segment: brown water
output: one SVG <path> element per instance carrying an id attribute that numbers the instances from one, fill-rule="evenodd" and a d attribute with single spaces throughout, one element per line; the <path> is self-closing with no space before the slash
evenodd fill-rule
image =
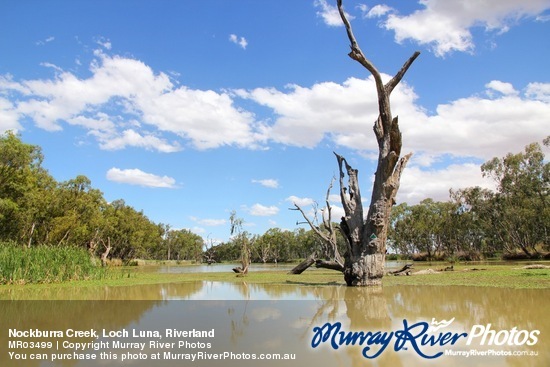
<path id="1" fill-rule="evenodd" d="M 550 320 L 549 316 L 550 290 L 518 290 L 497 288 L 414 286 L 385 287 L 377 290 L 336 286 L 266 285 L 241 283 L 192 282 L 188 283 L 117 287 L 61 288 L 53 290 L 14 290 L 0 294 L 0 316 L 2 333 L 0 341 L 0 366 L 183 366 L 342 366 L 550 366 Z M 478 353 L 536 352 L 539 356 L 457 356 L 445 355 L 430 360 L 420 357 L 409 341 L 402 350 L 394 351 L 396 337 L 378 357 L 369 360 L 361 355 L 362 347 L 342 346 L 336 351 L 325 343 L 314 350 L 311 346 L 315 327 L 340 322 L 344 331 L 396 332 L 405 328 L 404 324 L 449 320 L 454 322 L 434 333 L 471 334 L 474 325 L 479 325 L 476 330 L 491 324 L 490 328 L 504 338 L 515 328 L 518 342 L 531 331 L 540 330 L 535 345 L 503 345 L 481 345 L 481 336 L 474 339 L 471 345 L 466 345 L 466 337 L 459 338 L 455 345 L 421 346 L 420 351 L 429 356 L 447 350 L 456 352 L 474 350 Z M 145 350 L 118 348 L 88 349 L 79 353 L 93 354 L 99 359 L 101 351 L 121 356 L 125 353 L 144 353 L 148 359 L 122 362 L 116 360 L 76 361 L 72 360 L 60 362 L 10 359 L 8 352 L 29 353 L 34 351 L 9 349 L 8 341 L 17 339 L 8 335 L 8 329 L 68 330 L 129 331 L 130 336 L 116 339 L 121 341 L 146 342 Z M 296 359 L 287 361 L 219 360 L 182 361 L 172 360 L 151 361 L 152 354 L 167 352 L 180 353 L 212 352 L 296 354 Z M 215 338 L 172 338 L 165 336 L 166 329 L 193 330 L 215 330 Z M 163 336 L 160 342 L 176 342 L 175 348 L 163 350 L 148 344 L 156 338 L 136 338 L 131 336 L 133 328 L 139 333 L 150 330 L 157 331 Z M 41 341 L 71 342 L 114 341 L 100 335 L 98 339 L 90 337 L 72 338 L 68 337 L 35 339 Z M 176 347 L 179 341 L 212 343 L 210 348 L 180 348 Z M 55 353 L 72 353 L 73 349 L 61 349 Z M 381 347 L 373 346 L 368 356 Z M 48 354 L 52 350 L 34 350 Z"/>

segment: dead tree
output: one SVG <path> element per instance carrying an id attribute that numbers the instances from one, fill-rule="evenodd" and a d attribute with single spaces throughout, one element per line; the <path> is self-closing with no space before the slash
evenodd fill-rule
<path id="1" fill-rule="evenodd" d="M 416 52 L 409 58 L 393 78 L 386 83 L 383 83 L 381 74 L 371 61 L 366 57 L 360 48 L 342 6 L 342 0 L 337 0 L 338 10 L 344 24 L 350 44 L 351 52 L 347 55 L 368 70 L 373 77 L 376 85 L 378 100 L 379 115 L 373 127 L 379 150 L 378 161 L 370 204 L 366 219 L 364 215 L 358 181 L 358 171 L 349 165 L 345 158 L 335 153 L 339 169 L 340 198 L 346 215 L 341 221 L 345 226 L 345 237 L 347 244 L 347 250 L 344 257 L 344 278 L 348 286 L 373 286 L 380 285 L 384 272 L 387 234 L 391 211 L 399 186 L 401 175 L 411 155 L 410 153 L 400 158 L 402 143 L 402 139 L 397 117 L 392 117 L 390 105 L 390 94 L 402 79 L 409 68 L 420 53 Z M 347 175 L 347 186 L 345 181 Z"/>
<path id="2" fill-rule="evenodd" d="M 215 258 L 216 256 L 213 240 L 209 239 L 209 245 L 206 245 L 206 249 L 203 254 L 203 262 L 205 262 L 209 265 L 216 262 Z"/>
<path id="3" fill-rule="evenodd" d="M 237 234 L 235 240 L 240 243 L 241 249 L 241 267 L 236 267 L 232 269 L 239 276 L 243 276 L 248 274 L 248 269 L 251 262 L 251 244 L 249 241 L 247 233 L 242 231 L 242 228 L 244 221 L 242 218 L 237 218 L 235 211 L 232 211 L 230 217 L 231 230 L 230 231 L 231 235 Z"/>
<path id="4" fill-rule="evenodd" d="M 322 228 L 314 224 L 312 220 L 308 218 L 304 211 L 300 206 L 294 203 L 295 209 L 299 211 L 310 227 L 321 240 L 321 254 L 322 258 L 319 258 L 317 252 L 312 253 L 309 257 L 290 271 L 293 274 L 300 274 L 313 264 L 319 268 L 325 268 L 344 272 L 344 259 L 340 254 L 338 249 L 336 232 L 332 222 L 332 208 L 329 201 L 330 192 L 333 187 L 334 178 L 328 187 L 325 200 L 326 207 L 322 215 Z"/>
<path id="5" fill-rule="evenodd" d="M 370 204 L 366 220 L 363 219 L 363 210 L 359 192 L 357 171 L 350 166 L 343 157 L 337 155 L 340 174 L 340 196 L 346 214 L 345 219 L 350 229 L 351 238 L 350 251 L 345 260 L 344 278 L 348 285 L 380 285 L 384 272 L 387 233 L 391 211 L 399 187 L 401 175 L 411 155 L 410 153 L 400 158 L 402 143 L 402 139 L 397 117 L 392 117 L 390 102 L 390 94 L 402 79 L 408 69 L 420 53 L 416 52 L 409 58 L 395 76 L 386 83 L 383 83 L 381 75 L 372 62 L 366 58 L 359 46 L 352 31 L 351 25 L 347 19 L 342 4 L 342 0 L 337 0 L 338 9 L 345 26 L 351 49 L 349 57 L 358 62 L 370 72 L 375 81 L 378 99 L 379 115 L 374 124 L 374 131 L 378 144 L 379 153 L 377 166 Z M 353 190 L 353 197 L 347 196 L 344 189 L 344 165 L 348 177 L 349 191 Z"/>
<path id="6" fill-rule="evenodd" d="M 107 243 L 104 242 L 106 241 L 101 240 L 102 243 L 104 248 L 104 252 L 101 255 L 101 260 L 102 266 L 106 266 L 108 263 L 107 258 L 108 260 L 108 256 L 112 248 L 111 244 L 110 237 L 107 237 Z"/>

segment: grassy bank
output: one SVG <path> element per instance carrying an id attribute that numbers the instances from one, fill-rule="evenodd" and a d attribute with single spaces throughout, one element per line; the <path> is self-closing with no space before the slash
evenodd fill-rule
<path id="1" fill-rule="evenodd" d="M 137 267 L 117 267 L 106 270 L 93 265 L 87 253 L 83 250 L 67 248 L 51 249 L 38 247 L 30 249 L 14 248 L 9 249 L 4 245 L 0 245 L 0 285 L 0 290 L 19 288 L 21 284 L 26 284 L 24 288 L 63 288 L 68 287 L 125 286 L 203 281 L 274 284 L 296 284 L 306 286 L 323 286 L 344 285 L 343 275 L 334 271 L 318 269 L 308 270 L 300 275 L 289 275 L 286 270 L 276 271 L 253 271 L 245 277 L 238 277 L 232 272 L 178 273 L 161 273 L 153 271 L 143 271 Z M 479 264 L 475 265 L 455 264 L 454 271 L 440 272 L 433 274 L 402 276 L 384 276 L 382 285 L 390 287 L 408 285 L 460 286 L 493 287 L 523 289 L 550 289 L 550 269 L 524 269 L 521 263 L 501 265 Z M 415 271 L 427 269 L 437 269 L 445 267 L 446 263 L 430 264 L 421 262 L 413 264 Z"/>
<path id="2" fill-rule="evenodd" d="M 64 282 L 57 284 L 26 284 L 25 289 L 56 288 L 121 287 L 170 283 L 194 282 L 199 281 L 245 283 L 252 284 L 294 284 L 304 286 L 344 286 L 343 275 L 337 272 L 328 270 L 308 270 L 300 275 L 289 274 L 285 271 L 253 271 L 245 277 L 237 277 L 234 273 L 228 272 L 188 273 L 164 273 L 139 271 L 134 268 L 122 267 L 109 270 L 108 274 L 102 279 L 79 281 Z M 488 265 L 473 267 L 469 265 L 455 265 L 455 270 L 433 274 L 402 276 L 384 276 L 383 281 L 384 287 L 425 285 L 444 286 L 493 287 L 519 289 L 550 289 L 550 269 L 523 269 L 523 265 Z M 431 268 L 435 269 L 439 266 L 424 264 L 415 264 L 415 270 Z M 15 290 L 22 287 L 18 285 L 5 285 L 0 287 L 0 291 L 5 290 Z"/>
<path id="3" fill-rule="evenodd" d="M 388 275 L 383 278 L 383 286 L 419 285 L 492 287 L 525 289 L 529 288 L 540 289 L 550 289 L 550 269 L 523 269 L 523 265 L 492 265 L 472 267 L 471 265 L 455 265 L 455 271 L 441 272 L 431 274 L 404 276 L 394 276 Z M 173 280 L 182 281 L 192 281 L 203 280 L 214 281 L 260 283 L 316 285 L 345 285 L 342 274 L 328 270 L 309 270 L 299 275 L 294 275 L 276 271 L 252 272 L 245 277 L 237 277 L 232 273 L 198 273 L 180 274 Z M 440 267 L 431 264 L 415 264 L 415 270 L 421 270 L 431 268 L 435 269 Z"/>
<path id="4" fill-rule="evenodd" d="M 99 279 L 103 279 L 106 271 L 92 262 L 89 255 L 86 250 L 78 248 L 66 247 L 47 247 L 43 246 L 27 248 L 8 243 L 0 243 L 0 284 L 21 284 L 54 283 L 78 280 Z"/>

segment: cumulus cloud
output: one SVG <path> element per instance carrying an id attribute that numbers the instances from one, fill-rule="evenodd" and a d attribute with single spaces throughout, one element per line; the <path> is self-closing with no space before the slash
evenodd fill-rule
<path id="1" fill-rule="evenodd" d="M 19 119 L 19 114 L 16 109 L 12 102 L 7 99 L 0 97 L 0 133 L 10 130 L 14 131 L 18 131 L 22 128 L 18 121 Z"/>
<path id="2" fill-rule="evenodd" d="M 538 83 L 534 82 L 536 83 L 531 83 L 527 86 L 526 91 L 526 96 L 533 99 L 548 103 L 550 103 L 550 83 Z"/>
<path id="3" fill-rule="evenodd" d="M 143 148 L 147 150 L 156 150 L 160 152 L 169 153 L 182 150 L 180 146 L 177 142 L 171 144 L 165 140 L 149 134 L 143 135 L 131 129 L 127 129 L 118 134 L 108 134 L 104 135 L 99 132 L 92 131 L 91 133 L 97 136 L 100 143 L 100 148 L 107 150 L 119 150 L 128 147 L 134 147 Z"/>
<path id="4" fill-rule="evenodd" d="M 512 84 L 501 81 L 490 81 L 483 92 L 489 97 L 483 98 L 480 93 L 437 106 L 435 113 L 430 114 L 417 104 L 417 96 L 411 86 L 404 82 L 400 83 L 392 94 L 392 105 L 395 115 L 399 115 L 399 122 L 404 138 L 404 152 L 412 151 L 416 154 L 423 154 L 424 165 L 446 155 L 487 159 L 514 151 L 521 151 L 526 144 L 539 140 L 539 136 L 546 136 L 550 104 L 547 100 L 549 84 L 539 83 L 529 84 L 524 93 L 518 92 Z M 308 88 L 294 85 L 282 91 L 271 88 L 260 88 L 249 91 L 239 91 L 237 95 L 247 98 L 272 109 L 277 117 L 266 132 L 272 140 L 283 144 L 304 147 L 314 147 L 326 139 L 338 145 L 365 152 L 377 151 L 377 144 L 371 127 L 378 114 L 378 109 L 374 82 L 371 77 L 367 79 L 350 78 L 341 84 L 330 82 L 318 83 Z"/>
<path id="5" fill-rule="evenodd" d="M 106 178 L 111 181 L 127 184 L 134 185 L 157 188 L 176 188 L 175 179 L 168 176 L 159 176 L 149 173 L 147 173 L 139 169 L 121 169 L 114 167 L 107 171 Z"/>
<path id="6" fill-rule="evenodd" d="M 437 106 L 434 113 L 429 113 L 418 105 L 414 89 L 403 82 L 393 91 L 392 100 L 394 115 L 398 115 L 404 141 L 403 152 L 414 152 L 413 159 L 406 170 L 416 174 L 412 180 L 405 178 L 401 188 L 409 196 L 402 196 L 402 200 L 415 200 L 426 195 L 439 199 L 448 198 L 448 188 L 481 185 L 479 164 L 491 158 L 504 156 L 509 152 L 521 152 L 526 145 L 548 135 L 548 117 L 550 113 L 550 83 L 530 83 L 524 88 L 517 88 L 509 82 L 494 80 L 488 82 L 485 89 L 466 97 Z M 266 88 L 238 92 L 241 97 L 251 99 L 262 105 L 273 109 L 276 119 L 267 131 L 271 139 L 280 143 L 305 147 L 314 147 L 324 141 L 363 152 L 363 156 L 376 157 L 377 145 L 372 130 L 372 125 L 378 114 L 373 78 L 363 79 L 350 78 L 341 84 L 329 82 L 318 83 L 310 87 L 292 86 L 285 90 Z M 287 201 L 296 202 L 302 207 L 312 204 L 313 200 L 290 197 Z M 449 160 L 467 162 L 448 167 L 445 162 Z"/>
<path id="7" fill-rule="evenodd" d="M 246 49 L 248 42 L 244 37 L 240 37 L 235 34 L 230 34 L 229 39 L 231 42 L 236 44 L 240 46 L 241 48 Z"/>
<path id="8" fill-rule="evenodd" d="M 400 187 L 397 198 L 397 203 L 406 202 L 409 204 L 416 204 L 427 198 L 431 198 L 437 201 L 445 201 L 449 200 L 449 189 L 459 189 L 469 187 L 478 186 L 489 189 L 494 190 L 495 186 L 493 182 L 482 177 L 479 165 L 470 163 L 464 164 L 453 164 L 441 169 L 431 169 L 425 170 L 415 166 L 407 167 L 402 176 Z"/>
<path id="9" fill-rule="evenodd" d="M 318 8 L 317 15 L 322 18 L 326 25 L 331 26 L 344 26 L 338 10 L 336 6 L 328 4 L 327 0 L 315 0 L 314 6 Z M 346 13 L 349 20 L 353 19 L 354 17 Z"/>
<path id="10" fill-rule="evenodd" d="M 345 212 L 343 208 L 344 207 L 339 206 L 342 204 L 331 203 L 331 221 L 334 222 L 339 222 L 341 217 L 345 216 Z M 325 220 L 328 220 L 328 212 L 326 207 L 320 208 L 322 216 Z M 337 202 L 340 203 L 340 201 Z"/>
<path id="11" fill-rule="evenodd" d="M 301 198 L 293 195 L 288 197 L 285 200 L 293 204 L 295 204 L 303 208 L 304 207 L 309 206 L 314 204 L 316 202 L 311 198 Z"/>
<path id="12" fill-rule="evenodd" d="M 450 1 L 440 0 L 425 0 L 418 2 L 423 8 L 407 15 L 402 15 L 389 11 L 386 5 L 378 5 L 372 8 L 373 16 L 379 16 L 387 14 L 387 18 L 381 23 L 382 27 L 395 32 L 395 38 L 398 43 L 409 39 L 419 43 L 432 46 L 434 52 L 437 56 L 442 56 L 452 51 L 458 51 L 471 52 L 474 48 L 474 44 L 471 29 L 475 27 L 483 27 L 487 31 L 501 33 L 508 31 L 515 23 L 524 18 L 540 19 L 543 12 L 550 7 L 547 0 L 526 0 L 522 1 L 508 0 L 489 0 L 485 1 L 471 0 Z"/>
<path id="13" fill-rule="evenodd" d="M 492 90 L 493 91 L 495 91 L 504 95 L 517 95 L 519 91 L 516 91 L 511 83 L 506 83 L 501 81 L 495 80 L 493 80 L 485 85 L 488 91 L 488 96 L 493 96 Z"/>
<path id="14" fill-rule="evenodd" d="M 277 188 L 279 187 L 279 183 L 278 180 L 274 179 L 264 179 L 258 180 L 254 179 L 253 178 L 252 183 L 257 183 L 265 187 L 272 188 Z"/>
<path id="15" fill-rule="evenodd" d="M 369 80 L 350 78 L 342 84 L 331 82 L 324 82 L 316 84 L 309 88 L 296 85 L 289 85 L 287 90 L 280 91 L 272 88 L 258 88 L 248 92 L 242 91 L 237 92 L 239 96 L 250 99 L 273 110 L 277 118 L 274 124 L 270 126 L 266 133 L 272 140 L 284 144 L 310 148 L 316 146 L 328 134 L 336 134 L 334 138 L 347 134 L 355 136 L 365 125 L 365 118 L 369 121 L 374 121 L 377 112 L 376 97 L 376 90 Z"/>
<path id="16" fill-rule="evenodd" d="M 95 59 L 90 65 L 91 76 L 82 78 L 70 72 L 58 71 L 54 78 L 16 81 L 9 75 L 0 77 L 0 96 L 9 94 L 12 99 L 11 106 L 4 103 L 0 107 L 0 128 L 14 126 L 14 117 L 19 121 L 27 116 L 39 127 L 49 131 L 62 130 L 65 123 L 78 125 L 89 130 L 91 136 L 96 137 L 103 149 L 120 149 L 130 145 L 167 152 L 181 150 L 179 143 L 169 142 L 162 135 L 173 134 L 189 143 L 197 149 L 206 149 L 229 145 L 251 148 L 258 148 L 265 141 L 261 124 L 255 123 L 253 114 L 234 106 L 232 97 L 226 92 L 191 89 L 184 86 L 176 87 L 165 73 L 156 73 L 148 66 L 139 60 L 118 56 L 111 56 L 96 50 Z M 152 127 L 153 133 L 128 129 L 127 124 L 128 120 L 135 120 L 137 125 Z"/>
<path id="17" fill-rule="evenodd" d="M 256 216 L 271 216 L 275 215 L 279 212 L 279 208 L 275 206 L 265 206 L 261 204 L 257 203 L 252 206 L 252 207 L 248 208 L 248 211 L 251 215 Z"/>

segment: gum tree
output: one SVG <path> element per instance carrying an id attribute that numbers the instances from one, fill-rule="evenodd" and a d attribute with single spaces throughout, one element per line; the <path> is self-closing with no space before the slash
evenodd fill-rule
<path id="1" fill-rule="evenodd" d="M 339 194 L 346 215 L 341 220 L 339 228 L 345 240 L 347 249 L 344 255 L 343 268 L 344 278 L 348 286 L 373 286 L 380 285 L 384 272 L 387 233 L 389 228 L 391 208 L 395 203 L 395 198 L 398 191 L 401 175 L 411 155 L 407 154 L 401 157 L 402 138 L 398 123 L 398 118 L 391 115 L 390 95 L 420 53 L 416 52 L 408 59 L 394 77 L 384 84 L 381 75 L 377 68 L 365 55 L 359 46 L 343 8 L 342 0 L 337 0 L 338 10 L 344 24 L 349 41 L 351 50 L 348 56 L 363 66 L 373 76 L 377 91 L 379 115 L 373 128 L 378 145 L 378 160 L 372 192 L 371 201 L 365 218 L 358 178 L 358 170 L 349 165 L 344 157 L 335 153 L 339 169 Z"/>

